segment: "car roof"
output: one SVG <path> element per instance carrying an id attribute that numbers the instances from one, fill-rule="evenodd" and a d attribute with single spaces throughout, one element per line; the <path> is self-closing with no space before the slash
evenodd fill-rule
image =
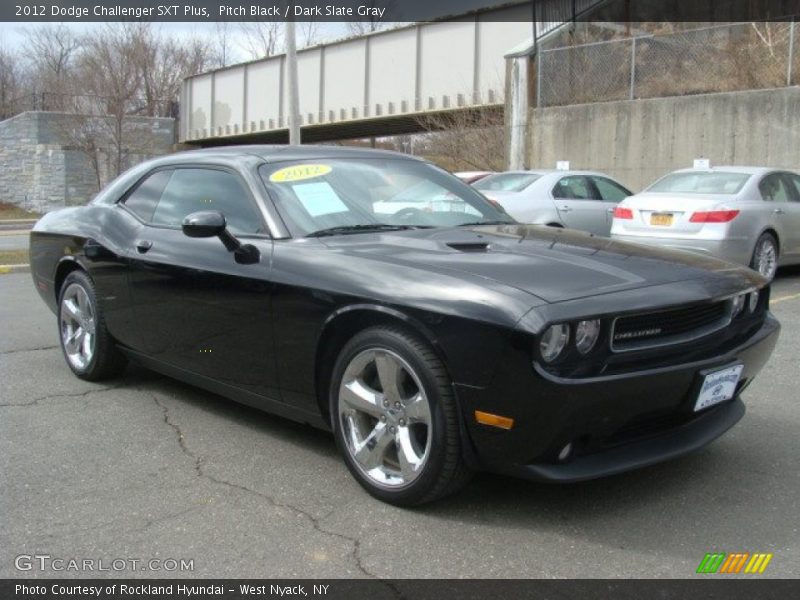
<path id="1" fill-rule="evenodd" d="M 185 157 L 189 160 L 218 157 L 255 156 L 267 162 L 287 161 L 323 158 L 387 158 L 413 160 L 422 160 L 416 157 L 392 151 L 346 146 L 322 145 L 237 145 L 235 146 L 220 146 L 186 151 L 172 156 L 177 157 Z"/>
<path id="2" fill-rule="evenodd" d="M 588 175 L 599 176 L 614 179 L 609 175 L 598 171 L 576 170 L 541 169 L 532 169 L 528 170 L 516 170 L 496 172 L 491 177 L 508 174 L 534 174 L 542 176 L 549 175 L 562 175 L 566 176 L 575 175 Z"/>
<path id="3" fill-rule="evenodd" d="M 781 170 L 767 167 L 745 166 L 729 166 L 722 165 L 718 166 L 714 166 L 708 169 L 700 169 L 688 168 L 672 171 L 672 173 L 685 173 L 701 171 L 708 172 L 721 172 L 738 173 L 752 175 L 759 175 Z"/>

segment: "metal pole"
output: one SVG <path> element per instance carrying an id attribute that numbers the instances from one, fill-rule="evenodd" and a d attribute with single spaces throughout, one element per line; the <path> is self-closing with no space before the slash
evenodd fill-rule
<path id="1" fill-rule="evenodd" d="M 633 38 L 632 41 L 631 64 L 630 89 L 629 99 L 634 101 L 635 97 L 635 88 L 636 66 L 636 38 Z"/>
<path id="2" fill-rule="evenodd" d="M 790 24 L 789 51 L 788 57 L 787 76 L 787 86 L 792 86 L 793 68 L 794 54 L 795 32 L 796 25 L 793 19 Z"/>
<path id="3" fill-rule="evenodd" d="M 287 64 L 288 86 L 288 118 L 289 140 L 289 145 L 300 145 L 301 139 L 299 117 L 299 93 L 296 50 L 295 23 L 293 19 L 286 22 Z"/>

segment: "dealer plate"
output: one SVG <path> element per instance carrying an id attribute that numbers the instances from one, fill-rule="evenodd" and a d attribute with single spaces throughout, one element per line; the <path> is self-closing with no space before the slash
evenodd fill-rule
<path id="1" fill-rule="evenodd" d="M 694 409 L 695 412 L 699 411 L 704 409 L 729 400 L 734 396 L 744 365 L 738 364 L 733 366 L 706 374 L 702 384 L 700 390 Z"/>

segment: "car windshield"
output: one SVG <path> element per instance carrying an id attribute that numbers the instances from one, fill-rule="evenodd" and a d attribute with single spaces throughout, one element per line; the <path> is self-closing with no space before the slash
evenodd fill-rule
<path id="1" fill-rule="evenodd" d="M 474 184 L 475 188 L 482 191 L 503 191 L 520 192 L 542 176 L 540 174 L 528 173 L 504 173 L 485 177 Z"/>
<path id="2" fill-rule="evenodd" d="M 262 165 L 260 174 L 281 215 L 293 236 L 327 235 L 422 227 L 443 227 L 485 223 L 514 223 L 513 219 L 499 208 L 494 206 L 472 188 L 441 169 L 420 161 L 403 159 L 368 159 L 313 159 Z"/>
<path id="3" fill-rule="evenodd" d="M 696 171 L 698 172 L 683 172 L 669 174 L 656 182 L 645 191 L 649 192 L 670 193 L 705 194 L 719 194 L 734 195 L 740 191 L 750 177 L 750 174 L 730 172 Z"/>

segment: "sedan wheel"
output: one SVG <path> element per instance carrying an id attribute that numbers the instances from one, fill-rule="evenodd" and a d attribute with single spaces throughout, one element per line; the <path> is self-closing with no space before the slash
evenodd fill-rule
<path id="1" fill-rule="evenodd" d="M 755 247 L 751 263 L 751 267 L 769 280 L 773 279 L 776 273 L 778 264 L 778 250 L 777 243 L 773 236 L 769 234 L 763 234 L 759 239 Z"/>
<path id="2" fill-rule="evenodd" d="M 124 369 L 126 361 L 107 330 L 102 309 L 97 301 L 93 282 L 85 272 L 77 270 L 69 274 L 62 285 L 59 300 L 58 316 L 61 346 L 68 365 L 77 376 L 83 379 L 94 381 L 116 376 Z"/>
<path id="3" fill-rule="evenodd" d="M 357 334 L 342 349 L 333 371 L 330 400 L 332 420 L 337 443 L 352 474 L 368 492 L 384 501 L 403 506 L 413 506 L 434 500 L 455 491 L 468 480 L 470 472 L 463 460 L 458 411 L 449 378 L 443 365 L 430 346 L 409 332 L 391 327 L 375 327 Z"/>

